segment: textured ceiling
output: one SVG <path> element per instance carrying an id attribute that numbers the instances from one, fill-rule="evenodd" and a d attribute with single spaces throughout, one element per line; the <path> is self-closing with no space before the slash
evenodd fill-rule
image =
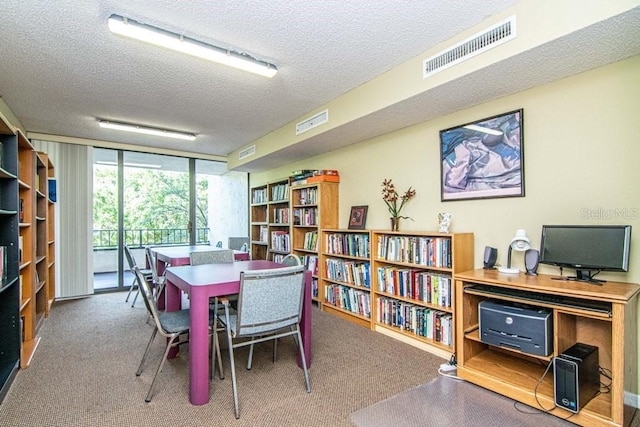
<path id="1" fill-rule="evenodd" d="M 517 0 L 429 1 L 403 1 L 287 0 L 253 1 L 97 0 L 17 1 L 2 2 L 0 17 L 0 95 L 28 132 L 118 142 L 222 156 L 278 128 L 404 62 L 514 4 Z M 606 26 L 601 37 L 615 46 L 609 59 L 585 58 L 573 48 L 585 37 L 566 38 L 534 55 L 525 55 L 499 67 L 517 69 L 539 63 L 540 58 L 560 52 L 565 59 L 552 66 L 542 66 L 535 79 L 507 81 L 499 88 L 484 87 L 465 95 L 465 106 L 451 96 L 474 82 L 462 81 L 442 89 L 442 109 L 423 109 L 425 102 L 417 97 L 364 119 L 368 123 L 353 123 L 325 136 L 326 140 L 354 142 L 460 108 L 527 87 L 534 83 L 548 81 L 638 53 L 638 35 L 623 55 Z M 271 80 L 157 48 L 110 34 L 106 19 L 113 13 L 207 42 L 245 52 L 277 65 L 279 73 Z M 196 142 L 180 142 L 99 129 L 97 119 L 128 122 L 197 133 Z M 317 141 L 310 141 L 251 166 L 256 170 L 316 153 Z M 640 20 L 637 12 L 630 17 L 636 29 Z M 339 148 L 324 144 L 324 149 Z"/>

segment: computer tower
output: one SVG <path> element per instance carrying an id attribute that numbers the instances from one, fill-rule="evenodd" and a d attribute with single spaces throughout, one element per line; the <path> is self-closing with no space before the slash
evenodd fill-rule
<path id="1" fill-rule="evenodd" d="M 556 406 L 563 408 L 577 414 L 600 390 L 599 360 L 597 347 L 581 343 L 577 343 L 554 359 L 553 358 L 554 378 L 554 399 Z"/>

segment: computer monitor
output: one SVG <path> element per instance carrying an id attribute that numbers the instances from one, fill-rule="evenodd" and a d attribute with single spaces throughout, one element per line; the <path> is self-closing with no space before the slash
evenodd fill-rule
<path id="1" fill-rule="evenodd" d="M 583 281 L 593 283 L 601 283 L 594 276 L 602 271 L 628 272 L 629 261 L 631 230 L 631 225 L 543 225 L 540 252 L 540 263 L 576 269 L 576 275 L 565 279 Z"/>

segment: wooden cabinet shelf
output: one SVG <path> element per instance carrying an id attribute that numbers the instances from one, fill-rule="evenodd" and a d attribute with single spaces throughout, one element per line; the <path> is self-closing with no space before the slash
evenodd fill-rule
<path id="1" fill-rule="evenodd" d="M 496 270 L 473 270 L 455 274 L 458 375 L 473 383 L 562 418 L 570 416 L 573 423 L 591 426 L 621 426 L 625 423 L 624 390 L 635 390 L 638 381 L 635 355 L 628 358 L 625 352 L 636 355 L 637 329 L 637 298 L 640 286 L 634 284 L 607 282 L 600 286 L 575 282 L 552 280 L 551 276 L 543 275 L 534 276 L 501 274 Z M 488 299 L 551 310 L 553 317 L 553 350 L 549 355 L 541 356 L 489 344 L 481 339 L 479 328 L 480 302 Z M 592 399 L 576 414 L 554 405 L 554 377 L 550 366 L 554 357 L 558 356 L 578 342 L 598 347 L 599 364 L 601 369 L 611 373 L 609 393 L 601 393 Z M 536 293 L 542 295 L 561 295 L 581 301 L 594 301 L 610 305 L 611 311 L 606 313 L 595 311 L 587 305 L 567 307 L 551 301 L 534 303 L 530 301 L 500 294 L 488 295 L 472 288 L 477 284 Z"/>

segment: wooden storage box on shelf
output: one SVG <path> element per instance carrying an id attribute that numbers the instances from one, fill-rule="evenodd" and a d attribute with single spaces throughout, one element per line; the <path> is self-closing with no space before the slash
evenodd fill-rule
<path id="1" fill-rule="evenodd" d="M 640 286 L 627 283 L 607 282 L 600 286 L 576 282 L 554 280 L 548 275 L 529 276 L 522 273 L 515 275 L 506 275 L 493 270 L 474 270 L 456 274 L 457 359 L 459 376 L 471 382 L 536 408 L 547 410 L 552 414 L 580 425 L 593 426 L 627 425 L 631 418 L 625 418 L 624 389 L 637 392 L 637 296 L 640 290 Z M 479 303 L 487 298 L 522 303 L 536 307 L 544 307 L 553 311 L 553 352 L 547 356 L 534 356 L 515 350 L 492 346 L 481 341 L 479 334 Z M 601 393 L 589 401 L 577 414 L 554 406 L 554 377 L 551 369 L 543 376 L 551 360 L 578 342 L 598 347 L 600 368 L 610 372 L 611 379 L 608 393 Z M 486 295 L 473 290 L 474 283 L 532 292 L 538 294 L 579 299 L 574 306 L 569 307 L 553 302 L 527 301 L 514 297 Z M 605 313 L 589 309 L 589 301 L 610 307 L 610 313 Z"/>
<path id="2" fill-rule="evenodd" d="M 292 186 L 291 194 L 291 246 L 292 252 L 301 257 L 306 266 L 314 265 L 318 268 L 313 273 L 313 300 L 320 304 L 324 301 L 323 288 L 318 285 L 318 278 L 324 275 L 324 266 L 319 257 L 319 242 L 323 229 L 335 228 L 338 224 L 339 184 L 334 182 L 318 182 L 316 183 Z"/>
<path id="3" fill-rule="evenodd" d="M 322 290 L 323 299 L 321 303 L 321 309 L 367 328 L 371 329 L 371 268 L 370 264 L 371 250 L 371 235 L 369 230 L 358 231 L 354 230 L 327 229 L 322 231 L 320 261 L 323 267 L 319 286 Z"/>
<path id="4" fill-rule="evenodd" d="M 372 231 L 372 317 L 375 330 L 448 359 L 455 350 L 455 303 L 453 283 L 453 274 L 473 268 L 474 237 L 472 233 L 402 232 Z"/>

